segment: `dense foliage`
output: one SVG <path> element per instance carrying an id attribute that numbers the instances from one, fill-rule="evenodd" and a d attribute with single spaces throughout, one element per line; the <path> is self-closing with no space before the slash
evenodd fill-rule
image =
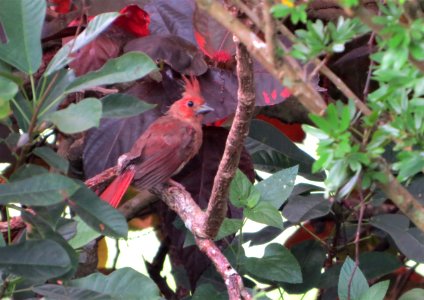
<path id="1" fill-rule="evenodd" d="M 190 0 L 174 0 L 130 1 L 2 0 L 0 6 L 0 160 L 4 167 L 0 180 L 0 297 L 23 299 L 44 296 L 49 299 L 156 299 L 160 298 L 227 299 L 227 292 L 224 283 L 209 261 L 196 247 L 192 235 L 177 216 L 160 201 L 148 203 L 125 217 L 138 219 L 153 215 L 157 220 L 146 225 L 157 229 L 161 246 L 153 263 L 147 263 L 149 274 L 142 274 L 131 268 L 105 270 L 101 264 L 102 254 L 98 248 L 102 236 L 125 240 L 128 235 L 128 221 L 121 212 L 112 208 L 87 187 L 84 181 L 115 165 L 118 157 L 129 150 L 136 138 L 182 94 L 181 76 L 197 76 L 205 100 L 216 110 L 205 119 L 202 151 L 173 179 L 183 185 L 201 207 L 206 208 L 237 102 L 236 46 L 232 34 Z M 295 33 L 290 37 L 279 31 L 275 52 L 278 58 L 291 57 L 301 64 L 303 74 L 329 103 L 324 115 L 310 114 L 298 105 L 290 89 L 294 83 L 288 78 L 281 83 L 254 60 L 257 115 L 251 123 L 236 175 L 231 182 L 228 213 L 215 239 L 254 297 L 263 299 L 283 297 L 287 294 L 304 294 L 321 299 L 424 299 L 424 279 L 416 270 L 424 260 L 424 235 L 411 215 L 403 214 L 387 195 L 383 185 L 392 180 L 402 184 L 423 209 L 424 177 L 424 10 L 419 1 L 388 1 L 383 4 L 373 4 L 374 15 L 357 1 L 341 1 L 331 4 L 339 10 L 330 19 L 319 13 L 319 1 L 284 1 L 274 2 L 266 12 L 273 16 L 275 24 L 283 24 Z M 318 73 L 324 64 L 333 70 L 369 108 L 367 114 L 336 84 Z M 318 138 L 317 161 L 303 151 L 293 142 L 303 142 L 304 131 Z M 166 254 L 170 259 L 176 287 L 169 287 L 160 274 Z M 262 2 L 242 1 L 241 9 L 262 10 Z M 237 16 L 250 26 L 259 26 L 245 10 Z M 261 245 L 263 255 L 246 256 L 246 249 Z M 254 232 L 245 232 L 247 220 L 263 224 Z M 226 1 L 229 9 L 234 12 L 239 1 Z M 296 183 L 300 175 L 311 183 Z M 270 173 L 264 180 L 258 171 Z"/>

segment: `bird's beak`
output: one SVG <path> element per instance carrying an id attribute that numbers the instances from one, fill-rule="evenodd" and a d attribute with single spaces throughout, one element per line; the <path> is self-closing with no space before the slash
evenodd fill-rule
<path id="1" fill-rule="evenodd" d="M 214 111 L 214 109 L 213 108 L 209 106 L 205 103 L 206 104 L 201 105 L 197 111 L 196 110 L 196 115 L 203 114 L 205 114 L 209 112 Z"/>

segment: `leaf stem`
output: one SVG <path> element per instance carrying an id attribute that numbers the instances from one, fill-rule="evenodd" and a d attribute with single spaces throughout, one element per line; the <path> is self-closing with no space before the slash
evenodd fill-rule
<path id="1" fill-rule="evenodd" d="M 34 77 L 31 73 L 29 76 L 30 80 L 32 95 L 32 100 L 33 110 L 37 109 L 36 108 L 37 102 L 37 94 L 36 96 L 35 82 Z"/>

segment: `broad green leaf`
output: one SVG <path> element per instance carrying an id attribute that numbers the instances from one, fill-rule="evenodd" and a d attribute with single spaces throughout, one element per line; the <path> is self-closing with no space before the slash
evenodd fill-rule
<path id="1" fill-rule="evenodd" d="M 289 201 L 284 207 L 282 212 L 284 217 L 288 220 L 293 223 L 297 223 L 327 215 L 329 213 L 331 206 L 331 202 L 327 199 L 324 198 L 323 194 L 313 194 L 305 196 L 295 195 L 296 196 L 291 196 Z"/>
<path id="2" fill-rule="evenodd" d="M 139 52 L 129 52 L 117 58 L 108 60 L 102 68 L 96 71 L 94 71 L 77 78 L 74 82 L 69 85 L 66 91 L 68 93 L 78 91 L 97 86 L 132 81 L 141 78 L 153 71 L 157 69 L 156 64 L 152 61 L 150 57 L 143 53 Z"/>
<path id="3" fill-rule="evenodd" d="M 18 86 L 16 83 L 9 79 L 0 75 L 0 104 L 2 104 L 7 103 L 10 99 L 14 97 L 18 91 Z"/>
<path id="4" fill-rule="evenodd" d="M 159 291 L 155 283 L 150 278 L 127 267 L 115 271 L 107 276 L 99 273 L 89 275 L 89 276 L 71 281 L 70 286 L 93 291 L 113 297 L 115 299 L 120 299 L 124 300 L 129 299 L 149 300 L 160 299 Z"/>
<path id="5" fill-rule="evenodd" d="M 78 249 L 83 247 L 92 241 L 102 235 L 93 229 L 88 225 L 78 216 L 73 219 L 77 222 L 77 232 L 75 236 L 68 241 L 71 246 L 75 249 Z"/>
<path id="6" fill-rule="evenodd" d="M 42 57 L 41 37 L 41 33 L 44 22 L 46 11 L 46 0 L 1 0 L 0 23 L 2 25 L 6 42 L 0 42 L 0 59 L 14 66 L 20 70 L 29 74 L 35 73 L 40 66 Z"/>
<path id="7" fill-rule="evenodd" d="M 0 269 L 2 269 L 20 276 L 31 279 L 48 279 L 57 277 L 69 271 L 71 267 L 71 262 L 65 250 L 57 243 L 51 240 L 30 240 L 22 243 L 0 248 Z"/>
<path id="8" fill-rule="evenodd" d="M 16 101 L 11 102 L 11 107 L 13 111 L 13 114 L 16 119 L 18 123 L 19 128 L 24 132 L 28 131 L 30 121 L 32 117 L 32 108 L 31 104 L 28 100 L 24 98 L 22 94 L 19 92 L 14 99 Z"/>
<path id="9" fill-rule="evenodd" d="M 422 300 L 424 296 L 424 289 L 420 288 L 415 288 L 413 289 L 412 289 L 403 294 L 399 299 L 400 300 Z"/>
<path id="10" fill-rule="evenodd" d="M 322 180 L 326 177 L 324 172 L 312 174 L 312 166 L 314 162 L 314 159 L 300 149 L 288 138 L 275 127 L 263 121 L 257 120 L 252 120 L 250 127 L 249 134 L 245 144 L 247 149 L 251 155 L 256 169 L 272 173 L 274 173 L 280 170 L 298 165 L 299 167 L 299 174 L 310 180 Z"/>
<path id="11" fill-rule="evenodd" d="M 88 25 L 87 27 L 75 40 L 73 39 L 66 44 L 58 51 L 49 64 L 47 69 L 44 74 L 44 76 L 48 76 L 52 74 L 60 69 L 64 67 L 75 59 L 76 55 L 73 55 L 84 46 L 92 41 L 102 32 L 110 25 L 112 24 L 119 15 L 119 14 L 115 12 L 105 13 L 97 15 Z"/>
<path id="12" fill-rule="evenodd" d="M 128 233 L 128 226 L 126 220 L 122 214 L 105 202 L 100 199 L 96 194 L 83 185 L 81 185 L 81 188 L 73 195 L 70 198 L 69 204 L 76 212 L 88 225 L 101 234 L 116 238 L 126 238 Z"/>
<path id="13" fill-rule="evenodd" d="M 255 278 L 272 281 L 294 283 L 302 283 L 302 273 L 298 262 L 291 252 L 286 248 L 279 244 L 273 244 L 268 245 L 265 249 L 264 255 L 262 258 L 250 257 L 246 258 L 244 265 L 247 271 Z"/>
<path id="14" fill-rule="evenodd" d="M 0 237 L 0 247 L 2 247 L 6 246 L 6 243 L 4 239 L 3 234 L 1 234 Z"/>
<path id="15" fill-rule="evenodd" d="M 237 207 L 241 207 L 245 206 L 246 200 L 248 199 L 250 192 L 252 188 L 252 184 L 245 174 L 241 171 L 242 170 L 237 169 L 236 173 L 232 180 L 230 185 L 229 196 L 230 200 L 233 205 Z"/>
<path id="16" fill-rule="evenodd" d="M 74 71 L 71 69 L 63 69 L 58 72 L 50 76 L 42 78 L 39 82 L 37 88 L 37 93 L 41 94 L 43 85 L 44 87 L 45 99 L 42 104 L 40 110 L 39 116 L 42 116 L 47 113 L 56 110 L 62 101 L 66 96 L 64 92 L 67 87 L 74 81 L 76 77 Z M 49 90 L 45 89 L 51 84 L 55 87 Z"/>
<path id="17" fill-rule="evenodd" d="M 261 194 L 261 201 L 265 201 L 277 208 L 278 210 L 281 206 L 287 199 L 290 195 L 293 189 L 296 177 L 298 173 L 298 166 L 294 166 L 294 167 L 282 170 L 274 174 L 268 178 L 262 181 L 255 185 L 255 187 Z"/>
<path id="18" fill-rule="evenodd" d="M 84 300 L 89 299 L 94 300 L 114 300 L 115 298 L 111 296 L 102 294 L 94 291 L 79 288 L 60 285 L 50 284 L 46 284 L 40 286 L 32 287 L 32 291 L 36 293 L 45 297 L 45 299 L 61 299 Z"/>
<path id="19" fill-rule="evenodd" d="M 194 300 L 226 300 L 228 299 L 228 295 L 225 291 L 216 289 L 212 284 L 206 283 L 208 284 L 202 284 L 196 287 L 196 289 L 191 299 Z"/>
<path id="20" fill-rule="evenodd" d="M 342 267 L 339 278 L 338 285 L 338 295 L 341 300 L 347 300 L 349 294 L 350 298 L 348 299 L 358 299 L 370 288 L 365 277 L 359 267 L 355 268 L 355 263 L 350 257 L 346 257 L 346 259 Z M 349 282 L 351 283 L 349 288 Z"/>
<path id="21" fill-rule="evenodd" d="M 225 218 L 222 223 L 218 233 L 214 240 L 217 241 L 222 239 L 223 238 L 236 233 L 238 231 L 239 231 L 243 224 L 243 220 L 239 219 L 231 219 Z"/>
<path id="22" fill-rule="evenodd" d="M 102 111 L 102 104 L 98 99 L 94 98 L 87 98 L 76 104 L 72 104 L 65 109 L 53 112 L 45 116 L 44 119 L 50 121 L 57 126 L 59 130 L 65 133 L 70 134 L 81 132 L 89 129 L 93 127 L 98 127 L 100 122 Z"/>
<path id="23" fill-rule="evenodd" d="M 41 158 L 52 167 L 64 173 L 67 173 L 69 167 L 69 163 L 67 160 L 60 156 L 54 151 L 49 147 L 45 146 L 46 147 L 39 147 L 33 150 L 33 153 L 37 156 Z"/>
<path id="24" fill-rule="evenodd" d="M 65 251 L 70 261 L 69 268 L 68 272 L 60 275 L 60 278 L 64 279 L 68 279 L 72 278 L 77 270 L 79 261 L 79 256 L 74 250 L 60 234 L 54 231 L 52 227 L 44 220 L 40 216 L 29 213 L 25 211 L 21 212 L 23 219 L 26 223 L 31 225 L 31 230 L 27 235 L 32 239 L 36 239 L 51 240 L 59 244 Z"/>
<path id="25" fill-rule="evenodd" d="M 385 281 L 379 282 L 370 287 L 359 299 L 362 300 L 384 300 L 384 298 L 387 292 L 390 283 L 390 279 Z"/>
<path id="26" fill-rule="evenodd" d="M 0 99 L 0 120 L 4 119 L 5 118 L 9 115 L 11 111 L 10 106 L 8 102 L 4 101 L 2 102 Z"/>
<path id="27" fill-rule="evenodd" d="M 61 202 L 66 197 L 68 197 L 75 193 L 79 187 L 77 183 L 71 179 L 57 174 L 48 173 L 0 185 L 0 204 L 6 204 L 15 202 L 31 206 L 43 206 L 50 205 Z"/>
<path id="28" fill-rule="evenodd" d="M 120 94 L 113 94 L 105 97 L 101 99 L 102 103 L 102 117 L 109 118 L 118 118 L 134 116 L 142 113 L 154 107 L 155 106 L 142 101 L 136 97 L 130 95 Z"/>
<path id="29" fill-rule="evenodd" d="M 48 173 L 47 169 L 38 165 L 30 164 L 25 164 L 18 169 L 11 175 L 10 180 L 11 182 L 26 179 L 35 176 Z"/>
<path id="30" fill-rule="evenodd" d="M 271 226 L 281 229 L 283 229 L 283 220 L 280 211 L 271 204 L 266 202 L 259 202 L 255 207 L 251 208 L 246 207 L 243 211 L 245 217 L 253 221 Z"/>
<path id="31" fill-rule="evenodd" d="M 282 286 L 287 293 L 294 294 L 299 294 L 304 293 L 313 288 L 317 286 L 321 275 L 321 270 L 323 267 L 326 257 L 326 251 L 319 242 L 313 240 L 309 240 L 296 245 L 291 248 L 292 252 L 299 263 L 301 268 L 302 273 L 303 281 L 302 283 L 294 284 L 283 283 Z"/>
<path id="32" fill-rule="evenodd" d="M 402 253 L 409 258 L 418 262 L 424 262 L 424 235 L 422 232 L 414 230 L 417 228 L 409 228 L 409 219 L 403 215 L 397 214 L 382 214 L 371 218 L 370 224 L 388 233 L 393 239 L 396 245 Z"/>

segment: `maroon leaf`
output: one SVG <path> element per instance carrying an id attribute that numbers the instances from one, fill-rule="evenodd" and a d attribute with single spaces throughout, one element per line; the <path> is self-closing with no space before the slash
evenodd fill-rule
<path id="1" fill-rule="evenodd" d="M 144 8 L 149 14 L 151 18 L 151 23 L 150 30 L 152 35 L 168 35 L 170 34 L 179 36 L 190 42 L 195 43 L 192 18 L 193 18 L 194 5 L 194 1 L 188 0 L 155 0 L 145 6 Z"/>
<path id="2" fill-rule="evenodd" d="M 193 75 L 198 76 L 204 74 L 207 70 L 207 65 L 203 57 L 203 53 L 198 50 L 196 46 L 180 37 L 173 35 L 156 36 L 149 36 L 132 40 L 124 48 L 124 52 L 135 51 L 145 52 L 147 54 L 153 59 L 157 61 L 163 61 L 167 64 L 174 70 L 182 74 Z"/>
<path id="3" fill-rule="evenodd" d="M 87 45 L 77 52 L 76 59 L 69 64 L 70 68 L 74 70 L 77 76 L 83 75 L 91 71 L 94 71 L 99 69 L 103 66 L 105 62 L 112 58 L 117 57 L 120 51 L 120 46 L 117 41 L 112 39 L 105 35 L 101 35 L 93 41 Z"/>
<path id="4" fill-rule="evenodd" d="M 233 35 L 208 14 L 208 13 L 196 6 L 193 15 L 193 23 L 195 31 L 194 33 L 197 43 L 202 51 L 211 58 L 220 62 L 227 62 L 235 52 L 235 44 L 233 40 Z"/>

